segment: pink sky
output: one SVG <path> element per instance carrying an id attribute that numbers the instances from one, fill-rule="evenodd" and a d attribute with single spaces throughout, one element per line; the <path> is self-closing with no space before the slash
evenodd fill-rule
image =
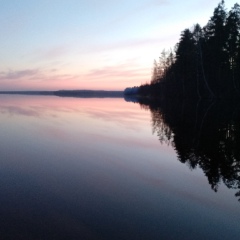
<path id="1" fill-rule="evenodd" d="M 152 0 L 104 1 L 98 2 L 91 0 L 87 1 L 65 0 L 61 1 L 55 0 L 44 0 L 36 2 L 25 0 L 21 1 L 9 0 L 2 3 L 0 10 L 1 31 L 0 40 L 1 49 L 0 60 L 0 90 L 48 90 L 71 89 L 93 89 L 122 90 L 128 87 L 137 86 L 150 81 L 153 63 L 154 59 L 158 60 L 159 55 L 163 49 L 169 49 L 174 47 L 178 40 L 181 32 L 186 28 L 190 28 L 197 22 L 203 26 L 207 23 L 219 1 L 215 0 L 211 1 L 201 0 L 190 1 Z M 235 0 L 230 0 L 225 4 L 229 10 L 234 4 Z"/>

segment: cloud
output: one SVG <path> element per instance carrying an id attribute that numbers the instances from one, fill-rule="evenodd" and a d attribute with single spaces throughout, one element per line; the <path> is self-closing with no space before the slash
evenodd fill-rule
<path id="1" fill-rule="evenodd" d="M 103 44 L 104 43 L 100 44 L 99 43 L 90 47 L 83 45 L 80 51 L 79 50 L 79 54 L 83 54 L 96 53 L 110 51 L 126 49 L 130 49 L 131 50 L 139 48 L 153 48 L 153 46 L 159 47 L 158 46 L 162 45 L 162 43 L 172 41 L 172 40 L 175 36 L 175 34 L 171 34 L 173 35 L 159 37 L 149 38 L 130 39 L 123 41 L 119 42 L 115 42 Z"/>
<path id="2" fill-rule="evenodd" d="M 11 80 L 17 81 L 26 80 L 48 80 L 52 79 L 52 81 L 56 81 L 76 78 L 78 76 L 71 74 L 59 74 L 57 69 L 44 70 L 42 69 L 25 69 L 23 70 L 19 70 L 13 71 L 15 70 L 4 71 L 0 72 L 0 81 Z"/>
<path id="3" fill-rule="evenodd" d="M 122 14 L 114 19 L 111 20 L 106 27 L 108 26 L 113 27 L 117 27 L 115 26 L 120 24 L 120 25 L 124 22 L 131 22 L 132 20 L 133 19 L 142 17 L 144 12 L 148 12 L 152 11 L 153 8 L 162 7 L 170 4 L 169 0 L 153 0 L 149 1 L 144 1 L 143 4 L 139 4 L 139 2 L 136 2 L 136 6 L 134 3 L 133 7 L 128 9 L 128 11 L 122 12 Z"/>
<path id="4" fill-rule="evenodd" d="M 42 69 L 32 69 L 14 70 L 4 71 L 0 72 L 0 89 L 3 91 L 7 90 L 11 91 L 20 90 L 57 90 L 60 88 L 68 89 L 69 88 L 74 88 L 77 86 L 79 77 L 79 75 L 66 72 L 61 73 L 61 70 L 55 69 L 49 68 L 51 69 Z"/>
<path id="5" fill-rule="evenodd" d="M 133 85 L 138 85 L 149 80 L 151 71 L 148 66 L 144 66 L 138 58 L 130 58 L 121 63 L 104 63 L 99 66 L 93 66 L 88 70 L 85 68 L 77 70 L 71 71 L 71 69 L 61 69 L 52 67 L 48 68 L 26 69 L 4 71 L 0 72 L 0 84 L 1 90 L 47 90 L 70 89 L 102 89 L 111 90 L 116 89 L 120 90 Z"/>
<path id="6" fill-rule="evenodd" d="M 85 78 L 85 79 L 92 80 L 100 79 L 104 80 L 111 79 L 111 80 L 118 79 L 120 78 L 123 82 L 125 80 L 129 80 L 129 78 L 134 78 L 134 79 L 146 77 L 149 77 L 149 70 L 148 68 L 144 68 L 136 65 L 131 65 L 127 63 L 123 63 L 125 64 L 121 64 L 112 66 L 106 66 L 101 68 L 93 69 L 92 69 L 87 73 L 81 76 Z"/>
<path id="7" fill-rule="evenodd" d="M 62 45 L 60 46 L 55 46 L 48 49 L 42 50 L 41 48 L 38 52 L 39 57 L 45 59 L 54 59 L 58 58 L 57 59 L 61 57 L 65 56 L 69 54 L 71 50 L 68 46 Z"/>
<path id="8" fill-rule="evenodd" d="M 17 71 L 10 70 L 6 72 L 1 72 L 0 75 L 0 80 L 14 80 L 23 78 L 27 78 L 35 76 L 39 74 L 39 70 L 37 69 L 27 69 L 23 70 Z"/>

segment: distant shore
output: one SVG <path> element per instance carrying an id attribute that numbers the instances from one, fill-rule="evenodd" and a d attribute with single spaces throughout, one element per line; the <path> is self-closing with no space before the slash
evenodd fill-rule
<path id="1" fill-rule="evenodd" d="M 115 91 L 95 90 L 59 90 L 57 91 L 0 91 L 0 94 L 4 94 L 21 95 L 46 95 L 50 96 L 49 95 L 61 97 L 70 97 L 89 98 L 123 98 L 124 96 L 124 92 L 122 91 Z"/>

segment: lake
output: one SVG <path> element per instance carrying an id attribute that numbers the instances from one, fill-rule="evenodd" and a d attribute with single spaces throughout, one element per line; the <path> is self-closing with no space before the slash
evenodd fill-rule
<path id="1" fill-rule="evenodd" d="M 165 109 L 126 101 L 121 98 L 79 98 L 47 96 L 0 95 L 0 216 L 1 220 L 0 229 L 0 239 L 121 239 L 149 239 L 195 239 L 240 239 L 240 204 L 238 197 L 240 176 L 239 145 L 231 149 L 239 135 L 239 128 L 236 124 L 239 114 L 233 111 L 233 122 L 219 122 L 216 129 L 205 122 L 211 117 L 212 104 L 204 105 L 202 111 L 194 110 L 194 114 L 177 116 L 178 110 L 174 111 L 176 116 L 174 121 L 167 113 L 160 112 Z M 192 137 L 191 122 L 193 124 L 197 137 Z M 186 122 L 185 129 L 179 126 Z M 207 135 L 203 132 L 208 125 Z"/>

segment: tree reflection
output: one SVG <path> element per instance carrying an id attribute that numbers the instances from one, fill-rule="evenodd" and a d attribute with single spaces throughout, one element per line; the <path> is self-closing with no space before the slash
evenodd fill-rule
<path id="1" fill-rule="evenodd" d="M 150 109 L 152 117 L 152 125 L 153 133 L 156 133 L 161 143 L 171 144 L 176 150 L 179 161 L 188 165 L 190 169 L 194 169 L 199 166 L 203 171 L 208 179 L 209 183 L 214 191 L 217 191 L 221 181 L 229 188 L 237 190 L 236 196 L 240 200 L 240 111 L 240 105 L 233 102 L 230 103 L 202 101 L 194 102 L 184 101 L 176 103 L 162 101 L 157 103 L 140 99 L 141 106 Z"/>

